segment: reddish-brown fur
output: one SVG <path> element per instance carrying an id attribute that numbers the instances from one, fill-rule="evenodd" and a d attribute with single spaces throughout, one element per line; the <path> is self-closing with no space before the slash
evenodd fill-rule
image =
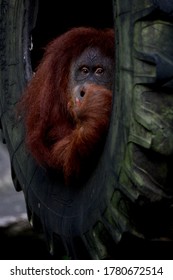
<path id="1" fill-rule="evenodd" d="M 99 146 L 102 136 L 105 136 L 108 127 L 111 108 L 112 95 L 111 91 L 102 86 L 94 84 L 88 84 L 84 85 L 85 95 L 81 104 L 75 103 L 68 91 L 69 74 L 71 62 L 75 60 L 87 47 L 99 47 L 103 54 L 109 57 L 113 58 L 114 54 L 114 34 L 112 30 L 96 30 L 92 28 L 74 28 L 51 42 L 47 48 L 44 56 L 35 74 L 31 80 L 21 101 L 20 105 L 23 109 L 26 128 L 26 141 L 28 148 L 39 164 L 57 169 L 63 172 L 66 181 L 71 177 L 78 177 L 82 166 L 86 164 L 87 160 L 91 160 Z"/>

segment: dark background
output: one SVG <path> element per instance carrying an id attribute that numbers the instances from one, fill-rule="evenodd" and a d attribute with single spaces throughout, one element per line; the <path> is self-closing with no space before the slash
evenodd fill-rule
<path id="1" fill-rule="evenodd" d="M 34 47 L 32 52 L 32 56 L 33 68 L 35 68 L 43 55 L 44 49 L 48 42 L 65 32 L 74 27 L 85 26 L 89 27 L 90 26 L 98 28 L 113 28 L 114 23 L 113 19 L 113 15 L 112 0 L 106 0 L 102 1 L 98 0 L 91 0 L 83 1 L 79 0 L 69 1 L 60 1 L 50 0 L 48 1 L 39 1 L 39 6 L 36 26 L 32 33 L 33 45 Z"/>

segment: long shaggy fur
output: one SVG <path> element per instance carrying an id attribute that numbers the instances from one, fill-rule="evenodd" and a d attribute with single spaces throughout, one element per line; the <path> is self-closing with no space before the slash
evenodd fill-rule
<path id="1" fill-rule="evenodd" d="M 44 56 L 35 74 L 29 83 L 23 96 L 20 105 L 24 113 L 24 119 L 26 127 L 26 143 L 29 150 L 40 165 L 50 167 L 63 172 L 66 181 L 71 177 L 75 177 L 79 176 L 82 167 L 97 153 L 99 145 L 102 141 L 101 139 L 105 134 L 108 127 L 111 108 L 112 92 L 101 86 L 93 84 L 84 86 L 85 94 L 82 102 L 79 106 L 69 97 L 68 90 L 69 74 L 71 62 L 75 60 L 87 47 L 98 47 L 104 55 L 114 58 L 114 33 L 112 29 L 99 30 L 92 28 L 83 28 L 75 28 L 62 35 L 50 43 L 46 49 Z"/>

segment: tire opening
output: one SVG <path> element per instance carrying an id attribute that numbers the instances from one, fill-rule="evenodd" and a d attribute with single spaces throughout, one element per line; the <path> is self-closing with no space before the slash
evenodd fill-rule
<path id="1" fill-rule="evenodd" d="M 39 5 L 37 18 L 36 25 L 32 33 L 32 39 L 33 47 L 31 53 L 31 64 L 34 71 L 42 57 L 44 52 L 44 48 L 48 42 L 65 32 L 74 27 L 85 26 L 90 26 L 98 28 L 106 28 L 113 27 L 113 13 L 112 0 L 102 1 L 96 0 L 93 2 L 92 0 L 84 1 L 77 0 L 73 1 L 57 1 L 49 0 L 49 2 L 40 0 Z"/>

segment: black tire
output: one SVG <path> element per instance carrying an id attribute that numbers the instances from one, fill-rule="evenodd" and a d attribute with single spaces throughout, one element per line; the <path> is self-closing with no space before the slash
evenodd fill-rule
<path id="1" fill-rule="evenodd" d="M 0 107 L 1 125 L 4 137 L 10 154 L 13 180 L 17 191 L 21 190 L 24 192 L 29 221 L 35 229 L 43 230 L 51 253 L 58 258 L 65 256 L 74 259 L 90 259 L 129 258 L 128 253 L 122 252 L 120 244 L 123 236 L 127 233 L 138 240 L 172 240 L 172 205 L 173 201 L 172 180 L 173 144 L 173 98 L 171 94 L 173 87 L 173 43 L 172 39 L 173 29 L 172 21 L 173 17 L 173 0 L 147 1 L 129 0 L 125 1 L 117 0 L 113 1 L 116 35 L 116 74 L 114 102 L 110 129 L 105 148 L 97 168 L 86 184 L 80 188 L 68 188 L 63 186 L 60 180 L 52 177 L 37 165 L 25 149 L 24 140 L 24 128 L 21 118 L 16 119 L 15 106 L 21 96 L 23 90 L 32 73 L 29 51 L 31 31 L 34 27 L 37 14 L 37 1 L 0 0 L 1 8 L 1 34 L 0 43 L 1 65 L 0 87 L 1 91 Z"/>

